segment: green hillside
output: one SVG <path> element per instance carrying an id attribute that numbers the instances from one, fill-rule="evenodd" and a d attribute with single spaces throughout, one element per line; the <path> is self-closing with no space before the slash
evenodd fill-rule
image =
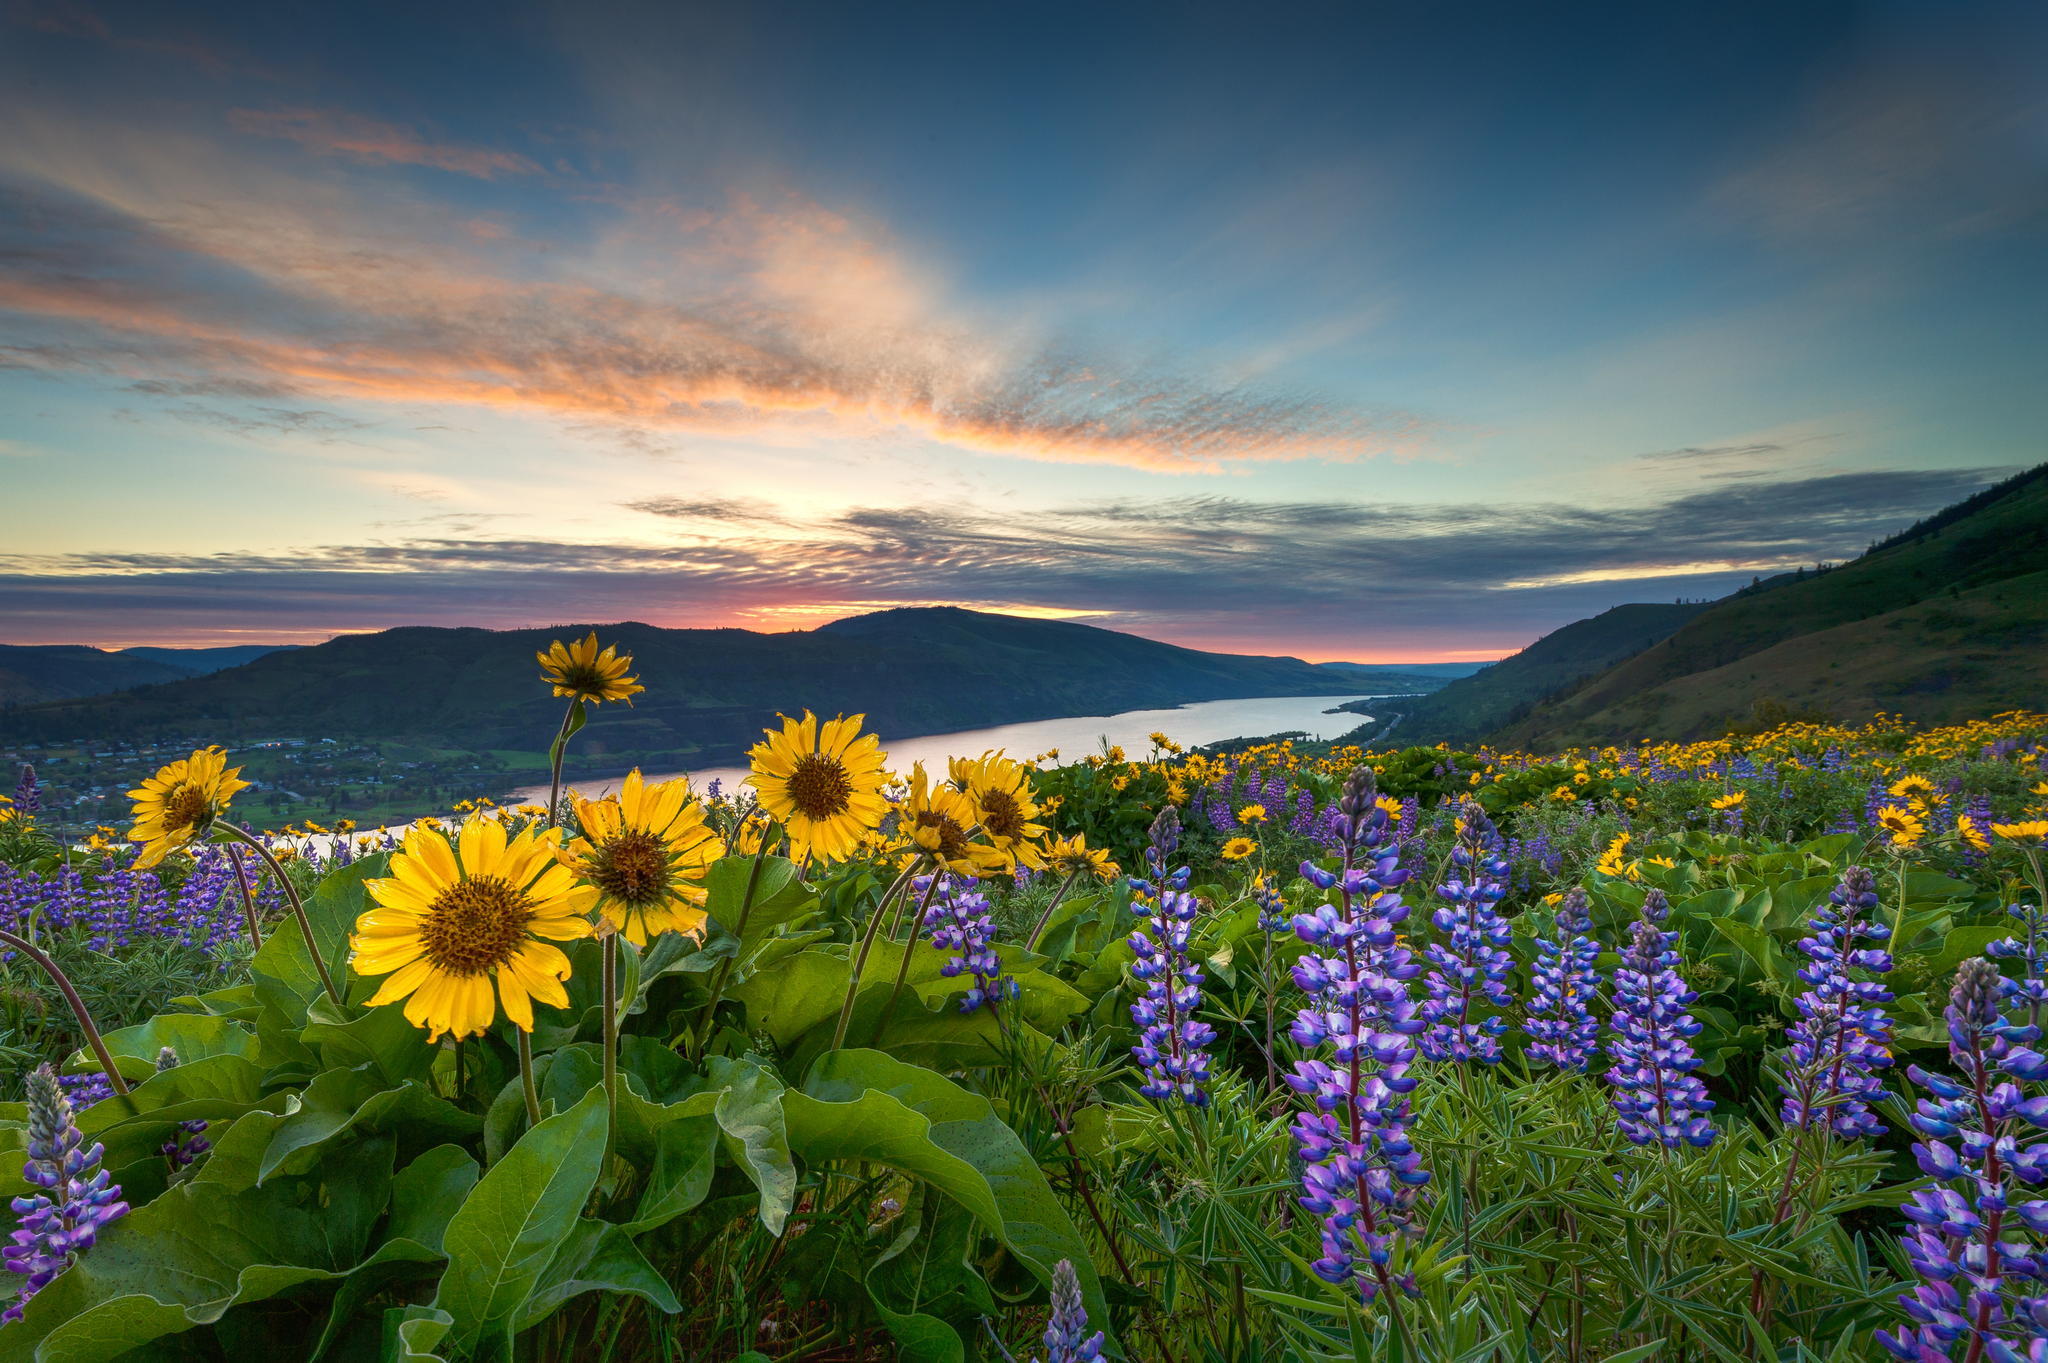
<path id="1" fill-rule="evenodd" d="M 812 708 L 866 712 L 869 726 L 886 736 L 942 732 L 1004 723 L 1264 695 L 1356 695 L 1357 679 L 1294 659 L 1204 653 L 1084 625 L 937 608 L 879 612 L 804 632 L 763 634 L 742 630 L 671 630 L 635 623 L 598 626 L 601 637 L 631 654 L 647 692 L 630 708 L 608 706 L 573 749 L 590 773 L 628 764 L 677 767 L 736 761 L 777 713 Z M 416 739 L 436 747 L 481 753 L 538 749 L 559 721 L 559 705 L 539 681 L 533 655 L 552 639 L 582 634 L 590 626 L 568 625 L 542 630 L 403 628 L 269 654 L 241 667 L 136 692 L 22 708 L 0 715 L 0 743 L 216 741 L 233 745 L 280 737 Z"/>
<path id="2" fill-rule="evenodd" d="M 1385 724 L 1367 725 L 1349 739 L 1360 742 L 1379 734 L 1405 745 L 1469 742 L 1509 722 L 1545 698 L 1659 642 L 1706 607 L 1697 604 L 1639 603 L 1619 606 L 1546 635 L 1523 650 L 1424 696 L 1400 702 L 1400 718 L 1389 730 Z"/>
<path id="3" fill-rule="evenodd" d="M 2008 709 L 2048 705 L 2048 464 L 2006 481 L 1873 548 L 1857 560 L 1822 572 L 1781 575 L 1713 604 L 1668 638 L 1500 729 L 1492 738 L 1503 746 L 1533 749 L 1644 737 L 1699 737 L 1786 715 L 1853 720 L 1883 709 L 1924 722 L 1941 722 Z"/>
<path id="4" fill-rule="evenodd" d="M 192 675 L 191 671 L 160 659 L 145 658 L 78 645 L 0 645 L 0 706 L 19 706 L 95 695 L 178 680 Z"/>

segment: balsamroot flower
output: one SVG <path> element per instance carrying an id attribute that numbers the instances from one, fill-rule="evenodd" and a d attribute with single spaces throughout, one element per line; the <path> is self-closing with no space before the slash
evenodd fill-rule
<path id="1" fill-rule="evenodd" d="M 637 767 L 625 778 L 618 796 L 594 802 L 571 794 L 581 834 L 560 853 L 561 862 L 599 892 L 599 907 L 606 921 L 638 949 L 662 932 L 698 933 L 706 922 L 704 881 L 710 866 L 725 854 L 725 845 L 706 824 L 703 807 L 680 778 L 648 786 Z"/>
<path id="2" fill-rule="evenodd" d="M 1795 1000 L 1800 1017 L 1787 1032 L 1791 1042 L 1781 1115 L 1787 1126 L 1801 1128 L 1827 1123 L 1837 1135 L 1851 1139 L 1880 1135 L 1885 1128 L 1871 1106 L 1885 1097 L 1878 1072 L 1891 1064 L 1889 1045 L 1892 1025 L 1882 1006 L 1894 998 L 1881 982 L 1856 978 L 1851 971 L 1882 975 L 1893 969 L 1888 951 L 1858 943 L 1886 941 L 1890 928 L 1868 917 L 1880 904 L 1874 875 L 1864 867 L 1848 867 L 1827 902 L 1810 921 L 1813 934 L 1798 943 L 1810 962 L 1797 973 L 1810 987 Z"/>
<path id="3" fill-rule="evenodd" d="M 1532 990 L 1525 1029 L 1533 1041 L 1526 1052 L 1530 1059 L 1580 1074 L 1588 1071 L 1598 1050 L 1599 1023 L 1590 1010 L 1602 980 L 1595 967 L 1602 947 L 1588 934 L 1591 924 L 1587 895 L 1575 887 L 1564 894 L 1556 909 L 1554 939 L 1537 938 Z"/>
<path id="4" fill-rule="evenodd" d="M 974 982 L 961 1001 L 960 1012 L 972 1012 L 986 1004 L 993 1008 L 998 1001 L 1017 996 L 1017 981 L 1003 976 L 1001 961 L 993 946 L 994 926 L 988 901 L 972 880 L 939 873 L 939 884 L 934 889 L 926 876 L 912 880 L 911 893 L 922 897 L 929 888 L 934 891 L 923 918 L 935 949 L 957 953 L 940 970 L 947 979 L 971 973 Z"/>
<path id="5" fill-rule="evenodd" d="M 250 784 L 239 779 L 240 768 L 227 768 L 225 751 L 216 746 L 194 751 L 189 757 L 166 765 L 140 787 L 128 793 L 133 801 L 133 824 L 128 837 L 144 846 L 133 865 L 135 871 L 155 867 L 173 850 L 204 839 L 227 811 L 232 797 Z"/>
<path id="6" fill-rule="evenodd" d="M 1193 1107 L 1206 1107 L 1210 1059 L 1205 1050 L 1215 1038 L 1213 1028 L 1195 1017 L 1202 1003 L 1203 973 L 1188 949 L 1200 902 L 1186 890 L 1190 871 L 1185 865 L 1169 873 L 1164 866 L 1179 842 L 1178 815 L 1170 805 L 1155 819 L 1146 855 L 1153 879 L 1133 882 L 1139 893 L 1132 906 L 1147 917 L 1128 939 L 1136 959 L 1130 969 L 1145 990 L 1129 1011 L 1142 1032 L 1132 1054 L 1147 1076 L 1139 1091 L 1160 1102 L 1176 1096 Z"/>
<path id="7" fill-rule="evenodd" d="M 991 866 L 1013 871 L 1020 865 L 1035 870 L 1045 867 L 1040 841 L 1049 830 L 1037 821 L 1040 813 L 1026 766 L 995 751 L 973 760 L 955 758 L 948 767 L 953 784 L 966 795 L 982 835 L 992 850 L 987 859 Z"/>
<path id="8" fill-rule="evenodd" d="M 1050 840 L 1043 850 L 1042 857 L 1046 867 L 1056 873 L 1068 875 L 1087 875 L 1106 882 L 1119 874 L 1121 868 L 1110 858 L 1107 849 L 1088 847 L 1085 833 L 1077 833 L 1066 837 Z"/>
<path id="9" fill-rule="evenodd" d="M 821 724 L 808 709 L 800 721 L 784 716 L 781 731 L 772 731 L 749 751 L 752 771 L 745 781 L 756 789 L 761 810 L 784 825 L 800 860 L 813 855 L 829 862 L 852 857 L 862 836 L 880 825 L 890 808 L 883 795 L 885 755 L 876 736 L 859 732 L 865 715 L 842 716 Z"/>
<path id="10" fill-rule="evenodd" d="M 1875 1338 L 1893 1356 L 1916 1363 L 1957 1357 L 2003 1363 L 2030 1362 L 2048 1353 L 2048 1311 L 2038 1293 L 2044 1269 L 2042 1237 L 2048 1234 L 2048 1203 L 2029 1196 L 2048 1179 L 2048 1142 L 2037 1135 L 2048 1123 L 2048 1096 L 2027 1096 L 2023 1086 L 2048 1078 L 2048 1058 L 2034 1048 L 2040 1029 L 2000 1016 L 2006 986 L 1993 962 L 1977 957 L 1959 966 L 1947 1010 L 1951 1060 L 1961 1081 L 1909 1066 L 1908 1076 L 1931 1096 L 1919 1100 L 1910 1124 L 1924 1139 L 1912 1151 L 1933 1185 L 1915 1191 L 1903 1214 L 1911 1226 L 1902 1243 L 1921 1283 L 1899 1299 L 1911 1323 L 1896 1333 L 1878 1330 Z"/>
<path id="11" fill-rule="evenodd" d="M 95 1243 L 98 1230 L 128 1212 L 120 1190 L 100 1164 L 104 1148 L 97 1142 L 88 1147 L 73 1118 L 73 1112 L 51 1066 L 45 1063 L 28 1077 L 27 1160 L 22 1177 L 45 1192 L 12 1199 L 11 1207 L 21 1218 L 3 1252 L 6 1268 L 26 1278 L 18 1295 L 0 1316 L 0 1322 L 21 1320 L 25 1303 Z"/>
<path id="12" fill-rule="evenodd" d="M 1002 863 L 1002 857 L 991 846 L 977 839 L 979 813 L 968 794 L 950 783 L 931 783 L 921 762 L 914 764 L 907 795 L 897 809 L 899 831 L 939 867 L 973 877 Z"/>
<path id="13" fill-rule="evenodd" d="M 534 655 L 542 670 L 542 680 L 552 685 L 554 697 L 585 700 L 594 703 L 625 701 L 630 706 L 632 696 L 645 690 L 628 671 L 632 666 L 631 655 L 618 655 L 616 645 L 607 645 L 600 651 L 594 630 L 585 639 L 566 645 L 559 640 L 553 641 L 547 650 Z"/>
<path id="14" fill-rule="evenodd" d="M 529 829 L 512 838 L 495 818 L 477 817 L 465 822 L 454 845 L 441 831 L 415 825 L 390 863 L 391 877 L 366 882 L 374 907 L 357 918 L 350 966 L 362 975 L 389 975 L 368 1004 L 374 1007 L 406 999 L 405 1018 L 429 1031 L 429 1041 L 480 1035 L 495 1022 L 500 999 L 506 1016 L 523 1031 L 533 1030 L 533 1000 L 566 1008 L 570 960 L 553 942 L 591 936 L 590 912 L 600 891 L 577 883 L 569 870 L 557 862 L 553 835 Z"/>
<path id="15" fill-rule="evenodd" d="M 1071 1259 L 1060 1259 L 1055 1266 L 1051 1291 L 1052 1311 L 1043 1340 L 1047 1351 L 1043 1363 L 1096 1363 L 1101 1357 L 1106 1335 L 1100 1331 L 1086 1335 L 1088 1320 L 1078 1276 Z"/>
<path id="16" fill-rule="evenodd" d="M 1702 1028 L 1686 1010 L 1696 997 L 1677 972 L 1676 934 L 1661 932 L 1657 925 L 1667 911 L 1661 893 L 1652 890 L 1613 979 L 1614 1007 L 1609 1054 L 1613 1064 L 1604 1077 L 1615 1090 L 1612 1100 L 1622 1134 L 1635 1145 L 1656 1141 L 1668 1148 L 1711 1145 L 1717 1134 L 1707 1114 L 1714 1105 L 1694 1071 L 1700 1063 L 1689 1042 Z"/>
<path id="17" fill-rule="evenodd" d="M 1423 982 L 1428 996 L 1421 1009 L 1429 1028 L 1418 1040 L 1422 1054 L 1431 1060 L 1499 1062 L 1502 1057 L 1498 1039 L 1508 1022 L 1500 1012 L 1479 1020 L 1474 1011 L 1483 1004 L 1505 1011 L 1513 1002 L 1505 981 L 1515 965 L 1508 947 L 1513 935 L 1495 907 L 1505 893 L 1508 865 L 1500 855 L 1501 839 L 1491 820 L 1477 803 L 1469 800 L 1459 809 L 1450 875 L 1435 892 L 1448 903 L 1433 911 L 1432 922 L 1440 936 L 1423 953 L 1434 966 Z"/>
<path id="18" fill-rule="evenodd" d="M 1336 900 L 1294 917 L 1294 931 L 1312 950 L 1294 966 L 1294 980 L 1310 997 L 1289 1032 L 1307 1052 L 1327 1051 L 1299 1061 L 1285 1082 L 1312 1101 L 1310 1110 L 1298 1114 L 1291 1129 L 1304 1165 L 1302 1206 L 1322 1219 L 1322 1255 L 1311 1267 L 1332 1284 L 1354 1284 L 1366 1302 L 1390 1285 L 1414 1291 L 1413 1279 L 1389 1273 L 1394 1242 L 1409 1226 L 1414 1201 L 1430 1177 L 1407 1135 L 1417 1035 L 1426 1027 L 1412 996 L 1412 980 L 1422 971 L 1396 932 L 1410 911 L 1395 891 L 1410 875 L 1398 867 L 1399 847 L 1385 846 L 1388 814 L 1377 805 L 1371 768 L 1359 767 L 1346 781 L 1333 822 L 1342 852 L 1341 870 L 1332 873 L 1305 862 L 1300 871 L 1320 888 L 1336 891 Z"/>

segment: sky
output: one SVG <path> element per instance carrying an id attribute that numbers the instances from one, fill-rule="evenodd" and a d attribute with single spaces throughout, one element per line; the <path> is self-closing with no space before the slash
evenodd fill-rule
<path id="1" fill-rule="evenodd" d="M 698 3 L 180 4 L 0 0 L 0 643 L 301 643 L 404 624 L 519 626 L 627 620 L 782 631 L 887 606 L 948 604 L 1098 624 L 1201 648 L 1378 662 L 1491 658 L 1620 602 L 1719 596 L 1756 576 L 1841 557 L 2048 454 L 2048 6 L 1941 3 L 1063 5 Z"/>

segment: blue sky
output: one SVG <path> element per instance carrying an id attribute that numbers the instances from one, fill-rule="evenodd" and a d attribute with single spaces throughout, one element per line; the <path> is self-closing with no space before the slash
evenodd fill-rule
<path id="1" fill-rule="evenodd" d="M 786 629 L 882 606 L 942 602 L 1087 620 L 1196 646 L 1367 660 L 1490 657 L 1617 602 L 1717 595 L 1757 574 L 1842 555 L 2043 455 L 2043 304 L 2048 301 L 2048 13 L 2034 5 L 715 5 L 152 5 L 20 0 L 0 20 L 0 640 L 107 644 L 302 641 L 407 623 L 521 625 L 625 619 Z"/>

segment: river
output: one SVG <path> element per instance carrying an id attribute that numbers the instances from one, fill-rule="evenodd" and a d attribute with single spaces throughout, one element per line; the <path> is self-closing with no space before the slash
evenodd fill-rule
<path id="1" fill-rule="evenodd" d="M 1132 759 L 1150 755 L 1150 732 L 1162 732 L 1187 748 L 1229 739 L 1298 731 L 1318 739 L 1334 738 L 1370 721 L 1367 715 L 1332 709 L 1340 704 L 1376 697 L 1314 696 L 1257 698 L 1198 702 L 1174 708 L 1130 711 L 1114 715 L 1041 720 L 951 733 L 884 740 L 890 770 L 902 773 L 920 761 L 931 771 L 943 771 L 949 758 L 1000 749 L 1022 760 L 1056 748 L 1063 763 L 1075 761 L 1107 744 L 1121 746 Z M 715 779 L 729 792 L 748 774 L 743 767 L 708 767 L 689 772 L 646 773 L 651 782 L 687 775 L 701 793 Z M 574 783 L 585 794 L 592 797 L 616 789 L 617 777 Z M 549 788 L 542 784 L 517 791 L 521 798 L 545 804 Z"/>

